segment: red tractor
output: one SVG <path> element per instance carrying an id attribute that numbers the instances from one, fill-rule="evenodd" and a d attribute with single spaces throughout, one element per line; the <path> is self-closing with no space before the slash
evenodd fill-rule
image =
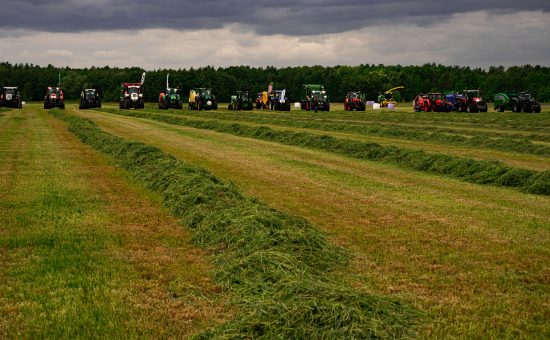
<path id="1" fill-rule="evenodd" d="M 422 112 L 420 111 L 428 112 L 432 110 L 431 102 L 429 96 L 425 94 L 418 94 L 415 98 L 413 102 L 413 108 L 415 112 Z"/>
<path id="2" fill-rule="evenodd" d="M 64 99 L 64 95 L 63 91 L 61 87 L 48 87 L 47 92 L 44 99 L 44 109 L 57 108 L 65 109 Z"/>
<path id="3" fill-rule="evenodd" d="M 356 92 L 350 91 L 347 95 L 345 99 L 344 107 L 346 111 L 351 111 L 355 110 L 358 111 L 365 111 L 366 109 L 366 103 L 364 94 L 358 91 Z"/>
<path id="4" fill-rule="evenodd" d="M 431 111 L 438 112 L 451 112 L 453 108 L 453 104 L 447 101 L 445 96 L 441 93 L 429 93 L 428 96 L 430 100 L 431 104 Z"/>
<path id="5" fill-rule="evenodd" d="M 480 90 L 464 90 L 462 98 L 458 98 L 458 104 L 461 112 L 469 112 L 467 113 L 476 112 L 487 112 L 488 108 L 487 103 L 483 99 Z"/>

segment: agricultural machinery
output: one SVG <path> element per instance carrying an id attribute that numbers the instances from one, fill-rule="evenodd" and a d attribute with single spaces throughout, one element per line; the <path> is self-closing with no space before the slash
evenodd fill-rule
<path id="1" fill-rule="evenodd" d="M 447 101 L 445 96 L 441 93 L 428 93 L 428 96 L 430 100 L 431 106 L 431 111 L 438 112 L 451 112 L 453 109 L 453 105 L 451 102 Z"/>
<path id="2" fill-rule="evenodd" d="M 61 87 L 57 86 L 58 87 L 48 87 L 47 90 L 44 100 L 44 109 L 57 108 L 65 109 L 64 99 L 64 95 L 63 91 Z"/>
<path id="3" fill-rule="evenodd" d="M 250 97 L 249 96 L 249 90 L 242 90 L 240 91 L 236 91 L 236 94 L 231 96 L 231 101 L 228 107 L 229 110 L 252 110 L 253 108 L 253 103 Z"/>
<path id="4" fill-rule="evenodd" d="M 460 111 L 461 106 L 460 103 L 461 99 L 465 96 L 455 91 L 447 91 L 449 92 L 445 92 L 445 97 L 446 101 L 450 103 L 452 107 L 452 111 Z"/>
<path id="5" fill-rule="evenodd" d="M 257 110 L 264 109 L 268 109 L 266 108 L 270 107 L 270 96 L 267 91 L 262 91 L 264 92 L 259 92 L 257 95 L 255 106 Z"/>
<path id="6" fill-rule="evenodd" d="M 189 100 L 189 110 L 217 110 L 218 106 L 216 96 L 212 94 L 212 88 L 196 88 L 190 91 Z"/>
<path id="7" fill-rule="evenodd" d="M 419 94 L 414 98 L 413 103 L 413 108 L 415 112 L 422 112 L 420 111 L 428 112 L 432 110 L 432 106 L 431 101 L 428 95 L 424 94 Z"/>
<path id="8" fill-rule="evenodd" d="M 352 110 L 361 111 L 365 111 L 366 109 L 366 104 L 365 95 L 358 91 L 356 92 L 348 92 L 345 99 L 344 107 L 346 111 L 354 111 Z"/>
<path id="9" fill-rule="evenodd" d="M 22 108 L 22 100 L 20 92 L 17 87 L 4 87 L 0 89 L 0 107 Z"/>
<path id="10" fill-rule="evenodd" d="M 182 103 L 179 92 L 178 88 L 169 88 L 169 75 L 168 73 L 166 81 L 166 87 L 165 91 L 159 94 L 159 109 L 166 110 L 171 108 L 174 109 L 182 109 Z"/>
<path id="11" fill-rule="evenodd" d="M 481 95 L 481 90 L 463 90 L 463 96 L 457 100 L 460 107 L 460 111 L 469 113 L 474 112 L 487 112 L 488 108 L 487 103 L 483 99 Z"/>
<path id="12" fill-rule="evenodd" d="M 304 96 L 301 101 L 301 109 L 307 111 L 314 110 L 315 112 L 320 111 L 330 111 L 330 103 L 324 87 L 323 85 L 311 84 L 303 84 L 304 92 Z"/>
<path id="13" fill-rule="evenodd" d="M 518 92 L 508 91 L 504 92 L 495 94 L 494 99 L 494 109 L 500 112 L 504 112 L 506 110 L 512 110 L 512 112 L 541 113 L 541 106 L 532 95 L 528 92 Z"/>
<path id="14" fill-rule="evenodd" d="M 285 111 L 290 111 L 291 109 L 290 101 L 286 95 L 286 89 L 282 89 L 284 90 L 276 90 L 272 91 L 270 96 L 269 98 L 269 102 L 272 110 Z"/>
<path id="15" fill-rule="evenodd" d="M 81 92 L 79 105 L 79 109 L 100 108 L 101 108 L 101 101 L 100 92 L 98 88 L 91 88 L 87 89 L 83 89 Z"/>
<path id="16" fill-rule="evenodd" d="M 392 105 L 397 106 L 397 101 L 394 97 L 394 92 L 404 89 L 404 86 L 400 86 L 387 90 L 385 93 L 378 96 L 378 103 L 379 103 L 381 107 L 388 107 L 389 104 L 394 104 Z"/>
<path id="17" fill-rule="evenodd" d="M 121 87 L 121 95 L 119 101 L 119 109 L 129 109 L 133 108 L 135 109 L 144 108 L 145 104 L 144 97 L 143 85 L 145 80 L 145 73 L 143 73 L 142 78 L 140 83 L 123 83 Z"/>

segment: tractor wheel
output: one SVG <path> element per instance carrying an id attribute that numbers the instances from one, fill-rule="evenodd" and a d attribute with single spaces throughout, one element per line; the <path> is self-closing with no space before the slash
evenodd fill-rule
<path id="1" fill-rule="evenodd" d="M 513 103 L 512 106 L 512 112 L 520 112 L 519 109 L 519 105 L 517 103 Z"/>
<path id="2" fill-rule="evenodd" d="M 65 109 L 65 105 L 63 102 L 60 106 L 61 109 Z"/>
<path id="3" fill-rule="evenodd" d="M 49 109 L 49 106 L 47 102 L 44 102 L 44 109 Z"/>
<path id="4" fill-rule="evenodd" d="M 500 105 L 498 109 L 499 112 L 504 112 L 505 110 L 505 106 L 504 105 Z"/>
<path id="5" fill-rule="evenodd" d="M 535 113 L 540 113 L 541 111 L 541 107 L 540 106 L 536 107 L 533 111 Z"/>

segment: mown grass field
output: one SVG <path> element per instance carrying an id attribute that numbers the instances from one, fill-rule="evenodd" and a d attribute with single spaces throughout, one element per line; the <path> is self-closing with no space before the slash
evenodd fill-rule
<path id="1" fill-rule="evenodd" d="M 2 338 L 29 337 L 189 337 L 192 333 L 208 336 L 264 336 L 321 337 L 518 338 L 550 338 L 550 108 L 544 107 L 542 114 L 485 113 L 413 113 L 409 106 L 393 111 L 345 112 L 229 112 L 158 111 L 152 103 L 144 110 L 121 113 L 114 104 L 101 110 L 81 110 L 70 104 L 64 114 L 49 113 L 32 103 L 22 110 L 0 111 L 0 253 L 1 257 L 0 334 Z M 180 168 L 179 161 L 186 162 L 179 172 L 194 174 L 181 179 L 169 169 Z M 124 141 L 144 142 L 145 149 L 129 146 Z M 185 166 L 198 166 L 213 175 L 189 168 Z M 84 124 L 82 118 L 92 121 L 94 128 Z M 188 184 L 170 187 L 170 181 Z M 164 159 L 163 152 L 176 157 Z M 205 185 L 201 178 L 213 178 Z"/>

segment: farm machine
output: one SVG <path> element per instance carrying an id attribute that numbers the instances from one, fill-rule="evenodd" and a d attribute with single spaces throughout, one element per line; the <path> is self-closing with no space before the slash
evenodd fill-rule
<path id="1" fill-rule="evenodd" d="M 428 95 L 424 94 L 419 94 L 414 98 L 413 103 L 413 108 L 415 112 L 422 112 L 420 111 L 428 112 L 432 110 L 432 106 L 431 101 Z"/>
<path id="2" fill-rule="evenodd" d="M 166 110 L 171 108 L 174 109 L 182 109 L 182 101 L 180 97 L 179 90 L 178 88 L 169 88 L 169 75 L 168 73 L 166 81 L 166 87 L 165 91 L 159 94 L 159 109 Z"/>
<path id="3" fill-rule="evenodd" d="M 58 87 L 48 87 L 47 90 L 44 100 L 44 109 L 57 108 L 65 109 L 64 99 L 64 95 L 63 91 L 61 87 L 57 86 Z"/>
<path id="4" fill-rule="evenodd" d="M 394 97 L 394 92 L 404 89 L 404 86 L 399 86 L 388 90 L 382 94 L 378 96 L 378 103 L 379 103 L 381 107 L 388 107 L 389 104 L 393 104 L 393 105 L 397 106 L 397 101 Z"/>
<path id="5" fill-rule="evenodd" d="M 449 91 L 445 92 L 445 100 L 451 104 L 452 106 L 452 111 L 460 111 L 461 108 L 460 103 L 461 99 L 464 97 L 463 94 L 461 94 L 455 91 Z"/>
<path id="6" fill-rule="evenodd" d="M 447 101 L 445 96 L 441 93 L 428 93 L 428 96 L 430 100 L 431 106 L 431 111 L 436 112 L 451 112 L 453 109 L 453 105 L 451 102 Z"/>
<path id="7" fill-rule="evenodd" d="M 469 112 L 467 113 L 476 112 L 487 112 L 488 108 L 487 103 L 483 99 L 481 95 L 481 90 L 464 90 L 462 97 L 458 98 L 457 101 L 461 112 Z"/>
<path id="8" fill-rule="evenodd" d="M 217 110 L 218 106 L 217 100 L 215 95 L 213 95 L 211 88 L 196 88 L 190 91 L 189 100 L 189 110 Z"/>
<path id="9" fill-rule="evenodd" d="M 365 111 L 366 109 L 366 104 L 365 95 L 359 91 L 355 92 L 351 91 L 347 93 L 345 100 L 344 107 L 346 111 L 354 111 L 352 110 L 361 111 Z"/>
<path id="10" fill-rule="evenodd" d="M 255 107 L 257 110 L 266 109 L 270 106 L 270 96 L 267 91 L 262 91 L 264 92 L 259 92 L 257 95 L 256 104 L 255 102 Z"/>
<path id="11" fill-rule="evenodd" d="M 83 89 L 81 92 L 79 105 L 79 109 L 100 108 L 101 108 L 101 100 L 99 88 L 95 87 L 93 88 Z"/>
<path id="12" fill-rule="evenodd" d="M 528 92 L 523 92 L 508 91 L 504 92 L 495 94 L 494 99 L 494 109 L 500 112 L 504 112 L 506 110 L 511 110 L 512 112 L 541 113 L 541 105 L 536 100 L 532 94 Z"/>
<path id="13" fill-rule="evenodd" d="M 143 87 L 146 73 L 142 73 L 142 78 L 140 83 L 123 83 L 121 87 L 121 95 L 119 101 L 119 109 L 129 109 L 133 108 L 135 109 L 144 108 L 145 104 Z"/>
<path id="14" fill-rule="evenodd" d="M 22 108 L 22 100 L 20 92 L 17 87 L 2 87 L 0 90 L 0 107 L 18 108 Z"/>
<path id="15" fill-rule="evenodd" d="M 269 102 L 272 110 L 285 111 L 290 111 L 291 109 L 290 101 L 286 95 L 286 89 L 282 89 L 284 90 L 273 90 L 269 98 Z"/>
<path id="16" fill-rule="evenodd" d="M 315 112 L 320 111 L 330 111 L 330 102 L 323 85 L 311 84 L 303 84 L 304 91 L 304 95 L 301 101 L 301 109 L 307 111 L 314 110 Z"/>
<path id="17" fill-rule="evenodd" d="M 231 101 L 228 107 L 229 110 L 252 110 L 253 108 L 253 103 L 250 97 L 249 96 L 249 90 L 242 90 L 240 91 L 236 91 L 236 94 L 231 96 Z"/>

